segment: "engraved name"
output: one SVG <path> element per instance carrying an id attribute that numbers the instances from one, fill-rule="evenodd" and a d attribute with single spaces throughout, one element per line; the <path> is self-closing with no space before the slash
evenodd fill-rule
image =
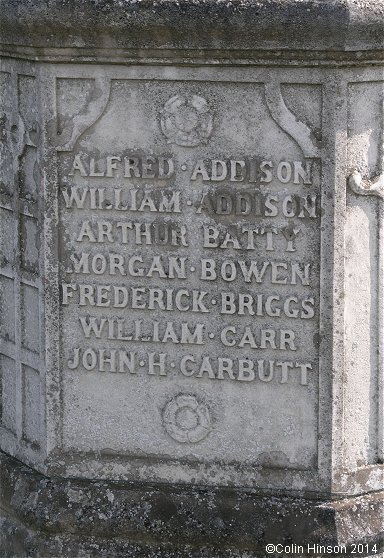
<path id="1" fill-rule="evenodd" d="M 223 292 L 216 298 L 211 298 L 208 292 L 195 289 L 185 289 L 145 287 L 139 286 L 97 285 L 69 283 L 61 283 L 62 305 L 66 306 L 72 303 L 79 307 L 122 308 L 140 309 L 204 313 L 210 312 L 213 308 L 217 308 L 219 313 L 231 315 L 236 314 L 243 316 L 255 316 L 284 317 L 296 319 L 312 319 L 315 314 L 315 301 L 313 297 L 300 297 L 292 295 L 286 296 L 277 295 Z"/>
<path id="2" fill-rule="evenodd" d="M 288 218 L 316 218 L 320 215 L 319 198 L 317 194 L 309 193 L 304 196 L 292 194 L 282 196 L 278 194 L 265 194 L 255 191 L 229 192 L 225 190 L 217 190 L 203 194 L 196 208 L 196 213 L 205 213 L 215 215 L 226 215 L 260 217 L 277 217 L 281 215 Z M 181 192 L 176 190 L 171 192 L 159 189 L 151 190 L 147 188 L 141 189 L 132 189 L 97 187 L 99 188 L 73 186 L 62 191 L 66 208 L 86 209 L 106 211 L 112 210 L 121 211 L 160 213 L 182 213 L 182 201 Z M 190 200 L 186 200 L 186 205 L 191 205 Z"/>
<path id="3" fill-rule="evenodd" d="M 192 325 L 186 322 L 179 324 L 170 321 L 166 322 L 138 320 L 130 320 L 123 318 L 100 318 L 92 316 L 79 317 L 79 319 L 85 338 L 106 338 L 110 340 L 125 341 L 182 344 L 191 344 L 204 345 L 208 340 L 207 327 L 203 324 L 199 323 Z M 291 329 L 267 329 L 248 326 L 242 328 L 229 325 L 225 327 L 219 332 L 218 337 L 223 345 L 227 347 L 236 346 L 242 348 L 287 350 L 296 351 L 295 334 Z M 208 339 L 213 339 L 215 334 L 211 333 Z"/>
<path id="4" fill-rule="evenodd" d="M 260 359 L 256 360 L 220 357 L 214 358 L 207 356 L 197 357 L 189 354 L 183 356 L 178 362 L 170 361 L 168 353 L 149 353 L 144 361 L 136 352 L 119 349 L 111 349 L 75 348 L 72 355 L 67 361 L 68 368 L 73 370 L 81 366 L 87 371 L 137 374 L 139 369 L 145 367 L 149 375 L 167 376 L 170 372 L 174 370 L 181 375 L 189 378 L 246 382 L 254 382 L 286 384 L 299 381 L 300 385 L 308 386 L 309 380 L 309 372 L 313 370 L 312 364 L 307 362 L 271 360 Z"/>
<path id="5" fill-rule="evenodd" d="M 282 184 L 290 183 L 308 185 L 312 183 L 312 160 L 298 161 L 285 161 L 275 162 L 271 160 L 261 160 L 257 155 L 244 159 L 200 159 L 193 163 L 190 169 L 190 178 L 193 182 L 198 179 L 205 181 L 221 182 L 226 180 L 230 182 L 268 183 L 275 179 Z M 175 163 L 172 157 L 133 154 L 121 155 L 109 155 L 101 159 L 90 155 L 85 155 L 76 154 L 73 159 L 69 176 L 79 175 L 83 177 L 114 178 L 171 179 L 175 174 Z M 181 170 L 188 170 L 184 166 Z"/>

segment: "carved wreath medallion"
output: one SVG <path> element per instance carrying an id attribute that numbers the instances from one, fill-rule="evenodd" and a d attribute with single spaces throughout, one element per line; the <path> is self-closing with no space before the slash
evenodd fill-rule
<path id="1" fill-rule="evenodd" d="M 202 97 L 195 95 L 189 97 L 185 96 L 175 95 L 166 102 L 161 112 L 161 117 L 160 122 L 162 131 L 168 139 L 168 143 L 174 143 L 180 146 L 194 147 L 206 143 L 213 129 L 213 118 L 207 101 Z"/>
<path id="2" fill-rule="evenodd" d="M 208 407 L 203 403 L 198 401 L 194 395 L 182 394 L 173 398 L 165 407 L 163 411 L 163 421 L 164 427 L 168 434 L 175 440 L 182 443 L 196 443 L 202 440 L 207 436 L 211 429 L 211 419 Z"/>

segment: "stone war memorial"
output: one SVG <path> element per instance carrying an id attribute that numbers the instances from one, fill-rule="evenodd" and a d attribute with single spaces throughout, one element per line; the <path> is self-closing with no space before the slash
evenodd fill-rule
<path id="1" fill-rule="evenodd" d="M 117 557 L 150 558 L 383 557 L 383 460 L 384 72 L 383 68 L 384 0 L 3 0 L 1 5 L 0 206 L 1 273 L 0 277 L 1 461 L 1 558 Z"/>

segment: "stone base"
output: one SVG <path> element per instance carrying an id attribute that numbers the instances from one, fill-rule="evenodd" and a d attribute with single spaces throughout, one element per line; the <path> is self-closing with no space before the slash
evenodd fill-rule
<path id="1" fill-rule="evenodd" d="M 324 501 L 285 497 L 261 496 L 251 490 L 193 488 L 181 486 L 151 485 L 47 478 L 5 454 L 0 454 L 1 474 L 1 507 L 2 557 L 20 558 L 25 557 L 63 557 L 206 558 L 290 556 L 381 556 L 383 551 L 383 495 L 378 493 L 337 501 Z M 348 547 L 346 552 L 325 551 L 313 545 L 337 547 L 344 544 Z M 282 545 L 276 553 L 267 554 L 266 544 Z M 289 547 L 285 555 L 281 549 Z"/>

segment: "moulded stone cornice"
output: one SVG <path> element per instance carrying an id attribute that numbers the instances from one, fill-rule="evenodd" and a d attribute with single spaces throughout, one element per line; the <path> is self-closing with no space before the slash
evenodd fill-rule
<path id="1" fill-rule="evenodd" d="M 384 43 L 384 0 L 378 0 L 170 0 L 84 0 L 80 2 L 73 0 L 3 0 L 0 18 L 0 40 L 4 54 L 32 59 L 131 61 L 136 62 L 156 61 L 156 54 L 161 50 L 161 59 L 176 59 L 180 63 L 192 61 L 243 62 L 257 62 L 266 59 L 293 63 L 295 59 L 311 61 L 314 65 L 329 60 L 342 63 L 376 61 L 382 58 Z"/>

